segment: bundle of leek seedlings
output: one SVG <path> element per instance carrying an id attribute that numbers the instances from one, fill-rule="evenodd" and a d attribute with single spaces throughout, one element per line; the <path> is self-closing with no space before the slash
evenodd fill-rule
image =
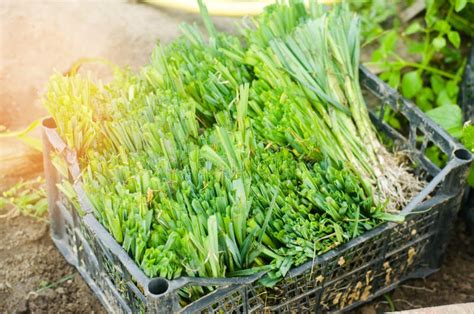
<path id="1" fill-rule="evenodd" d="M 225 110 L 233 112 L 233 103 L 238 85 L 247 82 L 251 76 L 250 107 L 249 115 L 258 136 L 270 144 L 292 147 L 296 155 L 315 161 L 328 157 L 336 161 L 343 161 L 359 178 L 367 193 L 385 205 L 387 211 L 396 212 L 420 190 L 420 183 L 380 144 L 370 120 L 359 84 L 359 18 L 348 11 L 347 6 L 338 6 L 326 13 L 323 7 L 312 2 L 308 11 L 301 1 L 290 1 L 290 5 L 278 4 L 267 7 L 265 13 L 251 21 L 253 25 L 244 25 L 242 32 L 245 46 L 241 45 L 238 38 L 216 32 L 207 15 L 203 14 L 209 37 L 208 42 L 196 27 L 183 26 L 184 37 L 166 48 L 158 47 L 152 57 L 152 64 L 146 70 L 146 75 L 153 86 L 172 86 L 182 94 L 192 97 L 199 103 L 206 103 L 207 108 L 197 108 L 201 116 L 208 121 L 216 111 Z"/>
<path id="2" fill-rule="evenodd" d="M 103 85 L 79 74 L 68 77 L 57 75 L 52 78 L 44 102 L 57 123 L 58 131 L 70 147 L 79 153 L 84 188 L 94 207 L 94 214 L 144 271 L 148 276 L 172 279 L 182 276 L 217 277 L 244 276 L 266 271 L 261 283 L 271 286 L 280 280 L 289 270 L 360 235 L 385 221 L 398 218 L 386 212 L 401 206 L 417 189 L 417 185 L 403 185 L 398 175 L 404 175 L 404 182 L 417 182 L 380 144 L 370 123 L 358 82 L 358 19 L 343 6 L 327 12 L 314 3 L 308 12 L 299 1 L 271 6 L 240 37 L 217 32 L 203 7 L 203 17 L 210 36 L 207 41 L 196 26 L 183 26 L 183 36 L 166 47 L 158 46 L 153 54 L 151 63 L 138 74 L 116 68 L 115 78 L 110 84 Z M 185 299 L 194 299 L 207 291 L 201 286 L 180 291 Z M 65 181 L 61 189 L 73 199 L 72 189 Z"/>

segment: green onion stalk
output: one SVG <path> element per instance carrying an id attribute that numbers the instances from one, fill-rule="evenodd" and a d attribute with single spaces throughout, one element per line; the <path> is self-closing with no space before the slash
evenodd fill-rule
<path id="1" fill-rule="evenodd" d="M 356 173 L 373 187 L 378 200 L 386 202 L 390 212 L 398 210 L 419 191 L 419 183 L 415 177 L 408 172 L 406 168 L 400 165 L 392 154 L 388 153 L 377 137 L 369 116 L 359 83 L 359 66 L 360 44 L 359 40 L 360 24 L 358 16 L 350 12 L 347 5 L 336 7 L 332 11 L 324 12 L 319 7 L 311 6 L 311 17 L 299 25 L 292 33 L 285 37 L 276 36 L 268 42 L 278 65 L 299 84 L 301 90 L 311 101 L 312 106 L 319 115 L 318 121 L 324 121 L 326 125 L 321 127 L 326 135 L 332 133 L 334 146 L 339 146 L 339 150 L 329 151 L 329 156 L 335 160 L 341 160 L 354 167 Z M 303 129 L 309 125 L 298 125 Z"/>
<path id="2" fill-rule="evenodd" d="M 236 40 L 235 36 L 216 33 L 203 6 L 202 11 L 209 35 L 208 43 L 202 39 L 199 30 L 188 26 L 184 35 L 180 40 L 181 57 L 176 57 L 175 51 L 179 48 L 173 46 L 155 51 L 155 56 L 159 56 L 160 64 L 167 64 L 169 68 L 165 72 L 152 63 L 148 70 L 161 80 L 151 80 L 152 84 L 156 82 L 179 82 L 180 91 L 209 106 L 204 112 L 198 109 L 200 115 L 209 117 L 208 113 L 226 110 L 235 115 L 234 101 L 238 84 L 251 81 L 249 113 L 258 136 L 270 145 L 291 146 L 296 154 L 314 162 L 328 157 L 335 162 L 341 161 L 357 175 L 368 195 L 373 195 L 380 203 L 386 203 L 388 211 L 398 211 L 419 189 L 419 183 L 392 154 L 388 153 L 377 137 L 369 117 L 359 83 L 359 21 L 357 16 L 349 12 L 347 6 L 340 6 L 328 12 L 321 6 L 312 3 L 308 11 L 301 1 L 293 1 L 288 4 L 276 4 L 268 7 L 265 12 L 243 28 L 245 47 Z M 216 99 L 220 96 L 231 102 L 228 106 L 218 105 L 207 99 Z M 198 69 L 204 73 L 196 83 L 189 68 Z M 223 62 L 230 69 L 236 69 L 229 73 L 222 70 Z M 196 59 L 192 57 L 198 54 L 211 57 Z M 194 87 L 200 85 L 198 98 Z M 227 77 L 216 83 L 216 78 Z M 200 38 L 199 42 L 190 38 Z"/>

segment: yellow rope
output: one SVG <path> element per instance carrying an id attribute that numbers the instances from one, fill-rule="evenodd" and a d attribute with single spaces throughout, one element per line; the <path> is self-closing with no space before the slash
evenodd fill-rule
<path id="1" fill-rule="evenodd" d="M 264 7 L 273 3 L 275 3 L 275 0 L 255 1 L 244 1 L 206 0 L 204 2 L 207 7 L 209 14 L 221 16 L 235 16 L 233 17 L 248 15 L 256 15 L 262 12 Z M 141 2 L 147 3 L 165 8 L 175 9 L 193 13 L 199 13 L 199 7 L 196 0 L 144 0 Z M 331 4 L 336 2 L 340 2 L 340 0 L 319 0 L 319 3 L 327 4 Z"/>

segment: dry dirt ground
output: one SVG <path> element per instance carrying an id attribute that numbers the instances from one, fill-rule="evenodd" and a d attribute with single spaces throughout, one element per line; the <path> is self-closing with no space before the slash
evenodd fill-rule
<path id="1" fill-rule="evenodd" d="M 6 220 L 0 220 L 0 289 L 0 313 L 48 313 L 61 312 L 80 313 L 85 311 L 99 313 L 105 312 L 100 303 L 94 296 L 74 268 L 68 264 L 53 244 L 49 236 L 49 225 L 30 218 L 20 216 Z M 458 222 L 456 232 L 451 242 L 441 270 L 424 280 L 410 280 L 388 295 L 397 310 L 414 309 L 431 306 L 460 303 L 474 302 L 474 238 L 465 234 L 462 222 Z M 381 297 L 354 312 L 362 314 L 371 314 L 390 310 L 386 297 Z"/>
<path id="2" fill-rule="evenodd" d="M 56 70 L 62 72 L 68 69 L 74 61 L 82 57 L 104 57 L 120 65 L 128 65 L 134 68 L 146 63 L 156 40 L 166 42 L 178 35 L 177 25 L 183 21 L 191 22 L 197 17 L 170 11 L 160 10 L 143 5 L 126 4 L 115 1 L 29 1 L 0 1 L 0 124 L 11 129 L 18 129 L 46 113 L 40 103 L 40 97 L 48 77 Z M 103 308 L 77 273 L 58 252 L 49 237 L 49 224 L 20 216 L 13 218 L 0 220 L 0 312 L 50 313 L 61 312 L 104 312 Z M 441 271 L 425 280 L 415 280 L 407 283 L 390 295 L 397 310 L 444 304 L 474 301 L 474 247 L 473 238 L 465 233 L 461 221 L 458 225 Z M 387 300 L 383 297 L 356 311 L 367 314 L 388 309 Z M 3 153 L 23 149 L 22 143 L 12 140 L 0 140 L 0 164 Z M 10 182 L 32 174 L 24 170 L 14 172 L 8 177 L 0 178 L 0 190 Z M 31 167 L 31 172 L 41 171 L 40 155 L 36 154 L 27 167 Z M 221 29 L 232 29 L 234 21 L 221 18 L 216 21 Z M 105 70 L 99 67 L 93 69 L 105 75 Z"/>
<path id="3" fill-rule="evenodd" d="M 2 240 L 0 244 L 0 312 L 5 313 L 50 313 L 67 312 L 80 313 L 88 310 L 99 313 L 105 312 L 101 306 L 100 302 L 94 297 L 89 288 L 72 266 L 67 263 L 53 244 L 49 236 L 49 224 L 37 222 L 30 218 L 22 217 L 17 217 L 9 220 L 0 221 L 0 236 Z"/>

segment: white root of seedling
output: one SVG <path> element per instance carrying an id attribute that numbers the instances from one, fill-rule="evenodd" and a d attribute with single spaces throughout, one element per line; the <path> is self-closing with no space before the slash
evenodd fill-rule
<path id="1" fill-rule="evenodd" d="M 424 182 L 410 172 L 409 166 L 407 164 L 408 157 L 406 153 L 402 152 L 390 153 L 384 146 L 380 145 L 377 156 L 379 162 L 378 169 L 374 170 L 380 174 L 377 178 L 377 184 L 378 190 L 376 194 L 379 202 L 387 202 L 386 211 L 392 213 L 396 213 L 403 209 L 411 199 L 413 199 L 422 189 L 424 185 Z"/>

